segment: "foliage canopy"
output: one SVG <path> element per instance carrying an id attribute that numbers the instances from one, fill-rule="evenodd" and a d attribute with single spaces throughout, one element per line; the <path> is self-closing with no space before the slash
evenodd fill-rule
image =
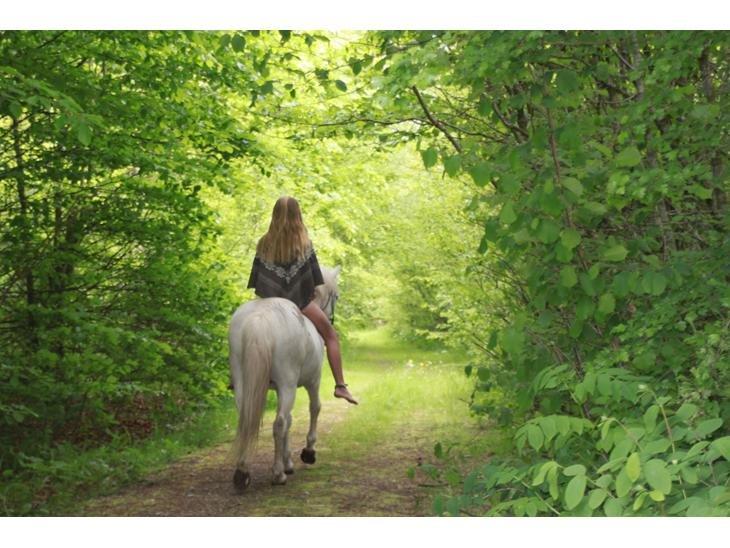
<path id="1" fill-rule="evenodd" d="M 243 289 L 256 239 L 264 231 L 276 196 L 296 194 L 323 262 L 344 264 L 342 337 L 350 326 L 389 322 L 409 340 L 435 339 L 469 350 L 474 360 L 464 372 L 475 380 L 471 410 L 514 433 L 513 451 L 460 476 L 445 462 L 456 489 L 436 500 L 435 513 L 506 515 L 723 515 L 729 514 L 728 281 L 727 257 L 728 39 L 722 32 L 452 31 L 395 31 L 362 33 L 272 32 L 2 32 L 0 36 L 0 411 L 0 460 L 6 479 L 44 465 L 58 443 L 94 444 L 119 435 L 137 436 L 210 402 L 226 390 L 225 323 L 232 309 L 250 294 Z M 31 501 L 18 506 L 7 488 L 1 494 L 10 513 L 32 513 Z"/>

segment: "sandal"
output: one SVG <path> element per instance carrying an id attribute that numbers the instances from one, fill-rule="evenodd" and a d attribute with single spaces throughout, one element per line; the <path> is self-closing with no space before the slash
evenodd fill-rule
<path id="1" fill-rule="evenodd" d="M 353 404 L 358 405 L 358 401 L 354 399 L 347 389 L 348 384 L 336 384 L 335 389 L 334 396 L 337 398 L 342 398 Z M 338 389 L 342 389 L 342 390 L 338 395 Z"/>

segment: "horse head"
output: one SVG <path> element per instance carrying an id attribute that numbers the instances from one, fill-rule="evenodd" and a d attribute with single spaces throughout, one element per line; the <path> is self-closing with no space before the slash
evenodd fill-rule
<path id="1" fill-rule="evenodd" d="M 325 283 L 315 287 L 315 295 L 314 299 L 317 304 L 325 313 L 332 324 L 334 324 L 334 319 L 335 307 L 339 294 L 337 285 L 339 274 L 341 270 L 341 266 L 336 266 L 335 268 L 321 267 L 321 269 Z"/>

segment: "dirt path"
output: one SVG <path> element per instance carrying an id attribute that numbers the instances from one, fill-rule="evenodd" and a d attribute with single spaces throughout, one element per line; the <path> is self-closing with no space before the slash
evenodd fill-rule
<path id="1" fill-rule="evenodd" d="M 285 486 L 273 486 L 270 482 L 270 472 L 273 455 L 273 441 L 267 431 L 271 421 L 267 418 L 252 465 L 252 483 L 244 495 L 235 494 L 232 484 L 233 470 L 228 461 L 230 442 L 189 455 L 139 484 L 126 488 L 117 494 L 92 500 L 83 507 L 79 515 L 100 516 L 415 516 L 430 514 L 429 493 L 407 477 L 407 469 L 432 454 L 432 442 L 427 425 L 402 430 L 385 446 L 375 447 L 353 459 L 341 460 L 328 448 L 328 440 L 334 426 L 346 420 L 349 409 L 340 401 L 324 402 L 320 417 L 317 462 L 313 465 L 306 465 L 298 458 L 298 451 L 303 446 L 309 417 L 301 411 L 295 415 L 291 434 L 293 447 L 299 447 L 293 456 L 295 471 Z M 416 426 L 411 420 L 408 427 Z"/>
<path id="2" fill-rule="evenodd" d="M 270 482 L 273 457 L 272 411 L 266 413 L 258 447 L 251 464 L 252 483 L 243 495 L 236 494 L 232 485 L 233 467 L 229 460 L 231 441 L 193 453 L 143 480 L 112 495 L 81 502 L 75 514 L 91 516 L 411 516 L 432 515 L 433 482 L 420 473 L 410 480 L 408 470 L 423 463 L 434 463 L 434 444 L 436 440 L 465 440 L 483 437 L 465 404 L 470 388 L 458 359 L 441 351 L 418 351 L 403 343 L 397 343 L 379 331 L 364 332 L 351 347 L 348 357 L 348 379 L 357 390 L 361 405 L 355 407 L 328 396 L 333 389 L 331 379 L 325 376 L 321 392 L 323 403 L 318 426 L 317 461 L 314 465 L 303 464 L 298 455 L 304 444 L 309 421 L 306 392 L 298 391 L 290 436 L 295 472 L 284 486 L 272 486 Z"/>

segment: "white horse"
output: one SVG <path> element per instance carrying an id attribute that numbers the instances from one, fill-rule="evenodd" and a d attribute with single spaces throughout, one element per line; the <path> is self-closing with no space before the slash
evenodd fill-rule
<path id="1" fill-rule="evenodd" d="M 297 387 L 304 386 L 309 396 L 310 425 L 305 447 L 300 454 L 302 461 L 312 465 L 315 461 L 315 450 L 317 419 L 320 410 L 319 389 L 324 348 L 324 342 L 311 321 L 302 314 L 296 304 L 284 298 L 258 298 L 241 305 L 233 315 L 229 330 L 229 361 L 239 419 L 233 450 L 236 467 L 233 479 L 234 486 L 240 494 L 251 482 L 248 460 L 258 437 L 269 388 L 276 390 L 278 403 L 273 428 L 275 447 L 272 484 L 286 484 L 287 475 L 294 472 L 289 445 L 289 431 L 292 420 L 291 414 Z M 325 284 L 315 287 L 315 301 L 333 323 L 334 317 L 334 305 L 337 298 L 337 280 L 340 270 L 339 266 L 333 269 L 321 267 Z"/>

